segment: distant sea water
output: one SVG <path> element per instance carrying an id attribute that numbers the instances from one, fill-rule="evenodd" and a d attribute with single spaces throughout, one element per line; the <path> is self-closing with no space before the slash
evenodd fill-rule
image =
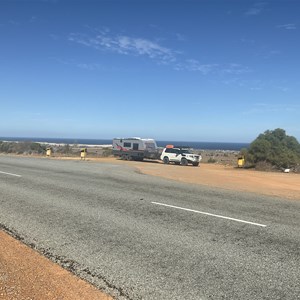
<path id="1" fill-rule="evenodd" d="M 163 147 L 168 144 L 186 146 L 196 149 L 207 150 L 231 150 L 238 151 L 243 148 L 248 148 L 250 144 L 248 143 L 239 143 L 217 142 L 199 142 L 177 141 L 156 141 L 159 147 Z M 68 144 L 73 144 L 96 145 L 107 145 L 112 144 L 112 139 L 83 139 L 77 138 L 79 139 L 65 138 L 49 138 L 19 137 L 0 137 L 0 142 L 1 140 L 10 141 L 26 141 L 47 143 Z"/>

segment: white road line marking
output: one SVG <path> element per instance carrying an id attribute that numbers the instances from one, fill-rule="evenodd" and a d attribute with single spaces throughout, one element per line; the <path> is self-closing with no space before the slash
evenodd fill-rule
<path id="1" fill-rule="evenodd" d="M 174 208 L 183 210 L 188 211 L 205 215 L 221 218 L 226 219 L 243 223 L 254 225 L 262 227 L 266 227 L 267 225 L 256 223 L 239 219 L 228 217 L 220 215 L 204 212 L 191 209 L 175 206 L 161 203 L 155 202 L 151 202 L 152 204 L 164 206 Z"/>
<path id="2" fill-rule="evenodd" d="M 0 171 L 1 174 L 4 174 L 17 177 L 23 177 L 21 175 L 10 173 Z"/>

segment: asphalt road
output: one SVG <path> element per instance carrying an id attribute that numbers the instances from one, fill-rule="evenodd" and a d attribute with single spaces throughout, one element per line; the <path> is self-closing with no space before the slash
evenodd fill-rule
<path id="1" fill-rule="evenodd" d="M 142 174 L 126 166 L 78 161 L 64 161 L 0 156 L 0 224 L 26 243 L 83 278 L 120 299 L 244 299 L 300 299 L 300 201 L 293 201 L 180 183 Z"/>

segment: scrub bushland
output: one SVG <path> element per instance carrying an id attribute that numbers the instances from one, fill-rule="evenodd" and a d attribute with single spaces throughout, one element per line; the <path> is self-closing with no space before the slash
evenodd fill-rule
<path id="1" fill-rule="evenodd" d="M 6 142 L 0 141 L 0 153 L 6 153 L 25 154 L 41 154 L 45 152 L 45 147 L 38 143 L 30 142 Z"/>

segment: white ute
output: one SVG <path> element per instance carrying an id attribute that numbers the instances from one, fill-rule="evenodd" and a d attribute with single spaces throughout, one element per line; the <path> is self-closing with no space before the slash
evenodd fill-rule
<path id="1" fill-rule="evenodd" d="M 180 164 L 184 166 L 188 165 L 189 163 L 193 165 L 194 166 L 198 166 L 202 158 L 201 155 L 199 155 L 192 153 L 189 147 L 179 146 L 167 145 L 164 149 L 160 157 L 160 159 L 166 164 L 170 164 L 168 163 L 173 162 L 176 164 Z"/>

